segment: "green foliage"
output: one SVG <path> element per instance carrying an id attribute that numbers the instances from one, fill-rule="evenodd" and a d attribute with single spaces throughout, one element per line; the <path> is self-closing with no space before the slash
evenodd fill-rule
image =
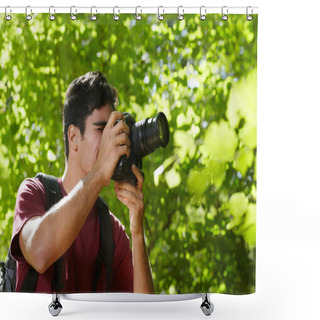
<path id="1" fill-rule="evenodd" d="M 246 21 L 244 15 L 231 15 L 225 23 L 218 15 L 211 15 L 201 22 L 198 15 L 186 15 L 184 20 L 178 22 L 175 15 L 168 16 L 161 22 L 151 15 L 137 22 L 132 15 L 122 15 L 118 22 L 113 21 L 111 15 L 99 16 L 96 22 L 90 22 L 87 16 L 79 15 L 77 21 L 70 21 L 69 15 L 57 15 L 56 21 L 50 21 L 47 15 L 37 15 L 28 23 L 22 14 L 9 22 L 0 21 L 0 258 L 4 258 L 10 242 L 16 194 L 22 180 L 40 171 L 61 176 L 64 170 L 64 163 L 61 115 L 66 89 L 73 79 L 89 71 L 101 70 L 118 90 L 120 101 L 119 110 L 131 112 L 137 120 L 153 116 L 159 111 L 164 111 L 169 121 L 171 138 L 167 148 L 158 150 L 144 158 L 145 229 L 149 256 L 157 293 L 219 292 L 224 293 L 247 293 L 255 291 L 256 171 L 256 117 L 257 17 L 251 22 Z M 116 199 L 111 185 L 101 192 L 112 210 L 129 231 L 129 220 L 126 208 Z"/>

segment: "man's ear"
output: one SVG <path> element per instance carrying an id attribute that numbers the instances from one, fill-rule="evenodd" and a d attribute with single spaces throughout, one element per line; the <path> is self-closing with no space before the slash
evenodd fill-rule
<path id="1" fill-rule="evenodd" d="M 68 135 L 69 147 L 69 151 L 73 150 L 73 151 L 77 152 L 78 148 L 79 136 L 80 132 L 79 128 L 73 125 L 70 125 L 68 129 Z"/>

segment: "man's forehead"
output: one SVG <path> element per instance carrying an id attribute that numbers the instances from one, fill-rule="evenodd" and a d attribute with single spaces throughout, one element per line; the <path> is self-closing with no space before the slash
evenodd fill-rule
<path id="1" fill-rule="evenodd" d="M 93 124 L 96 123 L 105 124 L 107 123 L 109 118 L 112 111 L 112 107 L 108 106 L 104 106 L 98 109 L 96 109 L 88 116 L 87 120 L 89 120 L 89 122 Z"/>

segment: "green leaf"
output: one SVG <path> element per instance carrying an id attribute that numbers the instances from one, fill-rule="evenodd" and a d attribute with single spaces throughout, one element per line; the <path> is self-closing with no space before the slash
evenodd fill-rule
<path id="1" fill-rule="evenodd" d="M 257 144 L 257 129 L 256 125 L 252 124 L 253 123 L 249 123 L 239 130 L 239 136 L 240 140 L 244 146 L 246 146 L 252 149 L 256 148 Z"/>
<path id="2" fill-rule="evenodd" d="M 237 83 L 233 84 L 231 92 L 229 97 L 226 115 L 228 117 L 230 125 L 234 128 L 238 127 L 240 120 L 243 119 L 245 120 L 245 124 L 250 126 L 252 128 L 256 128 L 257 108 L 257 70 L 253 69 L 248 76 Z"/>
<path id="3" fill-rule="evenodd" d="M 50 148 L 47 153 L 47 159 L 51 162 L 57 161 L 55 160 L 57 159 L 56 156 Z"/>
<path id="4" fill-rule="evenodd" d="M 191 170 L 188 177 L 187 182 L 188 189 L 190 193 L 196 195 L 196 197 L 200 198 L 207 188 L 209 184 L 210 179 L 209 175 L 204 171 L 206 170 Z"/>
<path id="5" fill-rule="evenodd" d="M 229 201 L 229 209 L 231 214 L 235 217 L 242 217 L 242 216 L 246 211 L 248 207 L 248 200 L 243 192 L 239 192 L 241 193 L 236 193 L 232 195 Z"/>
<path id="6" fill-rule="evenodd" d="M 214 122 L 209 126 L 205 136 L 203 145 L 205 150 L 210 154 L 211 158 L 217 161 L 221 162 L 225 162 L 232 161 L 234 158 L 236 149 L 238 144 L 238 140 L 235 132 L 229 125 L 226 121 L 221 121 L 218 123 Z"/>
<path id="7" fill-rule="evenodd" d="M 206 170 L 206 173 L 207 171 L 209 175 L 213 184 L 215 185 L 216 189 L 219 189 L 221 186 L 226 176 L 226 165 L 225 163 L 213 160 L 210 160 L 209 164 Z"/>
<path id="8" fill-rule="evenodd" d="M 245 176 L 247 171 L 249 167 L 251 167 L 254 157 L 253 151 L 251 149 L 247 148 L 241 148 L 241 149 L 237 151 L 234 163 L 234 168 L 240 172 L 242 176 Z"/>
<path id="9" fill-rule="evenodd" d="M 200 223 L 204 225 L 205 223 L 206 212 L 204 208 L 202 206 L 196 207 L 191 205 L 187 205 L 186 207 L 186 211 L 188 218 L 188 223 Z"/>
<path id="10" fill-rule="evenodd" d="M 169 188 L 172 189 L 178 186 L 181 182 L 181 178 L 179 172 L 173 167 L 172 169 L 165 173 L 165 180 Z"/>
<path id="11" fill-rule="evenodd" d="M 230 223 L 228 224 L 227 228 L 230 229 L 237 227 L 243 222 L 242 220 L 248 208 L 248 200 L 243 192 L 239 192 L 241 193 L 236 193 L 232 195 L 227 206 L 229 209 L 229 214 L 230 214 L 232 218 Z"/>
<path id="12" fill-rule="evenodd" d="M 176 147 L 176 152 L 181 160 L 181 161 L 185 161 L 185 159 L 187 156 L 191 158 L 195 155 L 196 149 L 195 143 L 193 137 L 186 132 L 181 130 L 176 130 L 174 133 L 174 144 Z"/>

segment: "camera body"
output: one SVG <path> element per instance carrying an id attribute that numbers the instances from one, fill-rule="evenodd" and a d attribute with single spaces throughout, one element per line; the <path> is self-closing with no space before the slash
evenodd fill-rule
<path id="1" fill-rule="evenodd" d="M 137 180 L 132 170 L 132 164 L 135 164 L 142 171 L 142 158 L 151 153 L 157 148 L 162 147 L 166 147 L 169 141 L 169 128 L 167 119 L 163 112 L 159 112 L 155 118 L 147 118 L 137 122 L 130 113 L 124 112 L 124 120 L 129 128 L 129 138 L 131 143 L 130 150 L 130 155 L 128 159 L 125 155 L 121 156 L 111 178 L 114 180 L 128 181 L 136 186 Z"/>

